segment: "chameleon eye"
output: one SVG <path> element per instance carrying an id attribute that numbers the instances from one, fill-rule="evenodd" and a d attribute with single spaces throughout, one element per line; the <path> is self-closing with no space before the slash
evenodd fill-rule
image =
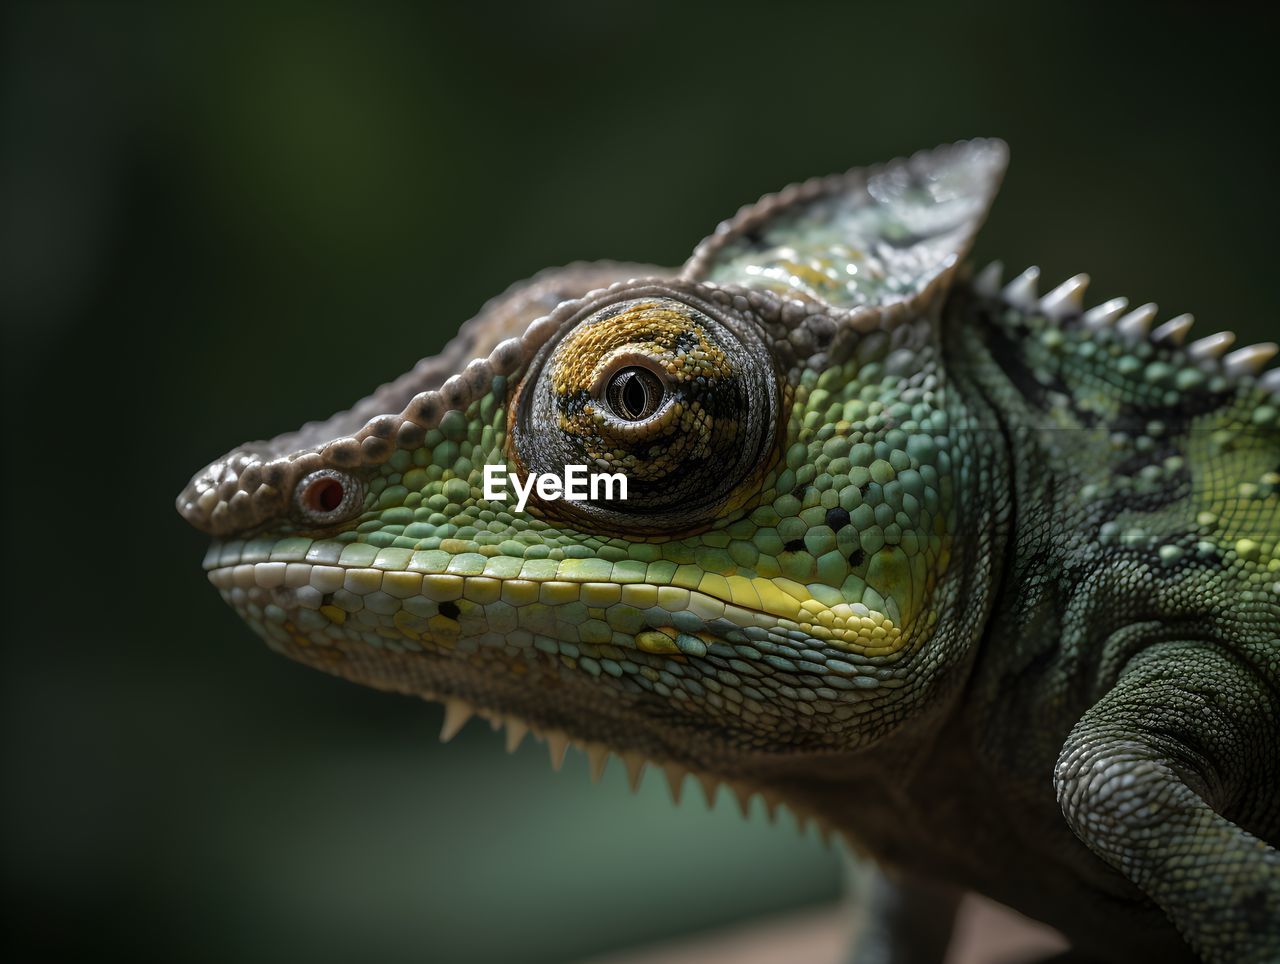
<path id="1" fill-rule="evenodd" d="M 360 481 L 345 473 L 330 469 L 321 469 L 306 476 L 297 484 L 294 496 L 295 505 L 302 517 L 309 523 L 316 525 L 330 525 L 344 520 L 353 514 L 363 502 L 364 486 Z"/>
<path id="2" fill-rule="evenodd" d="M 628 366 L 614 373 L 608 380 L 605 391 L 605 399 L 609 408 L 616 417 L 625 421 L 635 422 L 644 420 L 654 414 L 661 404 L 665 393 L 661 380 L 654 372 L 640 366 Z"/>
<path id="3" fill-rule="evenodd" d="M 568 465 L 591 466 L 594 472 L 626 477 L 626 500 L 586 499 L 533 505 L 535 512 L 571 519 L 574 526 L 593 531 L 677 532 L 703 526 L 725 508 L 749 497 L 772 458 L 780 405 L 778 377 L 755 323 L 707 302 L 690 303 L 664 292 L 594 306 L 566 324 L 561 338 L 547 343 L 532 364 L 512 401 L 511 455 L 528 473 L 562 473 Z"/>

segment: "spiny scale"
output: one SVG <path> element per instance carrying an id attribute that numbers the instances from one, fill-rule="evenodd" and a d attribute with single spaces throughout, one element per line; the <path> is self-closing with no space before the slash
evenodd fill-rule
<path id="1" fill-rule="evenodd" d="M 647 764 L 647 760 L 643 756 L 633 752 L 628 752 L 621 755 L 622 759 L 627 770 L 630 788 L 634 792 L 638 790 Z"/>
<path id="2" fill-rule="evenodd" d="M 470 706 L 460 699 L 450 699 L 445 702 L 445 714 L 440 736 L 441 742 L 448 742 L 459 732 L 472 716 L 473 712 Z"/>
<path id="3" fill-rule="evenodd" d="M 1031 266 L 1011 281 L 1003 290 L 1003 297 L 1010 304 L 1026 309 L 1034 309 L 1037 304 L 1037 289 L 1040 272 L 1039 267 Z"/>
<path id="4" fill-rule="evenodd" d="M 1040 308 L 1047 316 L 1058 319 L 1081 313 L 1083 309 L 1083 297 L 1090 281 L 1088 274 L 1080 273 L 1068 279 L 1044 296 L 1040 302 Z"/>
<path id="5" fill-rule="evenodd" d="M 1096 330 L 1110 326 L 1123 314 L 1128 305 L 1128 299 L 1122 296 L 1110 299 L 1090 309 L 1083 314 L 1083 320 L 1086 326 Z"/>
<path id="6" fill-rule="evenodd" d="M 505 748 L 508 753 L 514 753 L 521 743 L 529 730 L 527 724 L 515 717 L 507 717 L 505 721 L 507 729 Z"/>
<path id="7" fill-rule="evenodd" d="M 999 293 L 1003 270 L 1003 263 L 997 260 L 991 262 L 975 276 L 973 283 L 974 289 L 985 296 L 994 297 Z"/>
<path id="8" fill-rule="evenodd" d="M 561 770 L 570 742 L 569 738 L 563 733 L 556 731 L 549 731 L 542 735 L 547 743 L 552 770 Z"/>
<path id="9" fill-rule="evenodd" d="M 608 763 L 610 752 L 603 744 L 584 744 L 583 749 L 588 758 L 592 783 L 599 782 Z"/>
<path id="10" fill-rule="evenodd" d="M 505 743 L 508 752 L 514 752 L 530 732 L 547 743 L 552 768 L 559 771 L 570 746 L 577 746 L 586 754 L 593 781 L 599 780 L 613 751 L 603 744 L 594 743 L 576 744 L 562 731 L 537 729 L 515 716 L 505 716 L 474 708 L 461 698 L 437 698 L 444 704 L 445 716 L 440 735 L 442 742 L 449 742 L 474 715 L 488 720 L 494 729 L 506 728 Z M 834 838 L 842 842 L 852 851 L 857 851 L 857 844 L 835 831 L 820 818 L 783 801 L 774 793 L 731 780 L 722 781 L 709 774 L 693 772 L 677 762 L 655 763 L 664 771 L 674 803 L 680 804 L 684 779 L 692 772 L 700 784 L 709 807 L 714 806 L 718 789 L 722 782 L 731 789 L 744 816 L 749 816 L 752 797 L 759 794 L 769 820 L 775 823 L 779 809 L 787 809 L 792 813 L 799 833 L 804 834 L 809 823 L 814 823 L 823 842 L 830 847 Z M 649 761 L 637 751 L 617 753 L 625 765 L 632 792 L 638 790 Z"/>
<path id="11" fill-rule="evenodd" d="M 1150 334 L 1153 341 L 1167 343 L 1177 346 L 1182 345 L 1188 332 L 1194 323 L 1194 317 L 1189 313 L 1183 313 L 1163 323 Z"/>
<path id="12" fill-rule="evenodd" d="M 984 296 L 1001 298 L 1010 305 L 1030 311 L 1038 310 L 1052 320 L 1062 320 L 1079 315 L 1085 327 L 1097 331 L 1114 326 L 1119 334 L 1132 341 L 1144 339 L 1173 347 L 1182 347 L 1195 319 L 1188 313 L 1179 314 L 1152 329 L 1158 306 L 1149 302 L 1127 312 L 1128 299 L 1116 296 L 1085 311 L 1082 298 L 1089 283 L 1089 276 L 1083 273 L 1072 276 L 1038 299 L 1036 295 L 1040 274 L 1038 266 L 1030 266 L 1001 289 L 1002 263 L 994 260 L 973 277 L 972 288 Z M 1231 331 L 1222 331 L 1194 341 L 1183 348 L 1188 358 L 1204 366 L 1219 362 L 1222 371 L 1231 377 L 1256 377 L 1258 386 L 1269 393 L 1280 395 L 1280 370 L 1263 371 L 1268 362 L 1280 351 L 1280 347 L 1271 341 L 1249 345 L 1228 353 L 1237 338 Z"/>
<path id="13" fill-rule="evenodd" d="M 1280 347 L 1270 341 L 1251 345 L 1232 352 L 1224 357 L 1223 366 L 1229 375 L 1257 375 L 1263 367 L 1277 352 Z"/>
<path id="14" fill-rule="evenodd" d="M 1231 331 L 1222 331 L 1193 342 L 1186 349 L 1188 355 L 1194 360 L 1203 361 L 1220 357 L 1234 344 L 1236 337 Z"/>
<path id="15" fill-rule="evenodd" d="M 708 807 L 714 806 L 716 796 L 719 786 L 719 782 L 713 777 L 708 774 L 700 774 L 695 774 L 702 788 Z"/>
<path id="16" fill-rule="evenodd" d="M 679 764 L 669 762 L 662 765 L 670 790 L 673 801 L 678 805 L 681 801 L 683 781 L 689 772 Z"/>
<path id="17" fill-rule="evenodd" d="M 1131 311 L 1119 318 L 1116 323 L 1116 330 L 1124 336 L 1132 340 L 1139 340 L 1147 337 L 1150 332 L 1152 323 L 1158 312 L 1158 306 L 1154 303 L 1146 303 Z"/>

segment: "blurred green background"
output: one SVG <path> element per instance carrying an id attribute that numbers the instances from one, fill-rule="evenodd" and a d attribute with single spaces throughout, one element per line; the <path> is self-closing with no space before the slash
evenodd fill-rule
<path id="1" fill-rule="evenodd" d="M 974 134 L 1007 138 L 1014 163 L 977 255 L 1042 266 L 1051 281 L 1089 270 L 1097 299 L 1123 293 L 1255 338 L 1276 335 L 1275 36 L 1238 6 L 1033 4 L 601 5 L 307 6 L 17 3 L 6 6 L 0 62 L 0 287 L 5 395 L 2 864 L 5 960 L 561 961 L 833 898 L 838 862 L 813 838 L 694 799 L 675 809 L 654 774 L 633 797 L 616 765 L 592 788 L 580 756 L 552 775 L 537 744 L 505 758 L 499 737 L 475 722 L 449 747 L 436 744 L 440 707 L 362 690 L 272 656 L 216 597 L 199 572 L 204 539 L 182 525 L 171 502 L 190 474 L 230 446 L 329 414 L 437 348 L 489 295 L 546 265 L 602 256 L 674 264 L 738 205 L 791 181 Z"/>

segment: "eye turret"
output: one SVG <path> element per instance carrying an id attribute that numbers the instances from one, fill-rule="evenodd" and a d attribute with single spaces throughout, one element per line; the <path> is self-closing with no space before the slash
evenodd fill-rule
<path id="1" fill-rule="evenodd" d="M 618 301 L 587 314 L 536 357 L 514 400 L 511 449 L 527 472 L 562 474 L 568 465 L 581 464 L 596 472 L 626 475 L 627 501 L 559 503 L 546 511 L 573 516 L 573 525 L 605 531 L 676 531 L 705 524 L 768 466 L 774 445 L 780 394 L 771 358 L 752 323 L 712 307 L 661 296 Z"/>

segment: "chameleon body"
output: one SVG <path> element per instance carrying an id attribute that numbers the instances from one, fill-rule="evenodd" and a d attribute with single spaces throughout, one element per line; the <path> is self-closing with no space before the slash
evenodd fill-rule
<path id="1" fill-rule="evenodd" d="M 475 712 L 506 724 L 513 745 L 532 729 L 559 760 L 570 742 L 584 747 L 597 771 L 616 752 L 637 780 L 646 762 L 662 766 L 677 792 L 686 774 L 788 807 L 846 838 L 866 869 L 857 961 L 940 958 L 960 892 L 973 889 L 1062 930 L 1079 959 L 1280 960 L 1280 695 L 1280 373 L 1262 371 L 1275 345 L 1229 349 L 1227 332 L 1187 344 L 1188 315 L 1153 327 L 1153 305 L 1126 312 L 1121 298 L 1084 310 L 1082 275 L 1039 297 L 1033 268 L 1001 288 L 997 266 L 973 276 L 962 262 L 1005 169 L 1004 144 L 975 140 L 783 189 L 725 221 L 679 270 L 612 262 L 550 270 L 492 300 L 441 353 L 334 418 L 229 453 L 196 476 L 177 502 L 184 517 L 215 537 L 204 566 L 220 593 L 275 650 L 335 675 L 446 703 L 446 736 Z M 530 499 L 524 512 L 482 496 L 486 464 L 520 476 L 563 471 L 567 463 L 628 477 L 627 501 Z"/>

